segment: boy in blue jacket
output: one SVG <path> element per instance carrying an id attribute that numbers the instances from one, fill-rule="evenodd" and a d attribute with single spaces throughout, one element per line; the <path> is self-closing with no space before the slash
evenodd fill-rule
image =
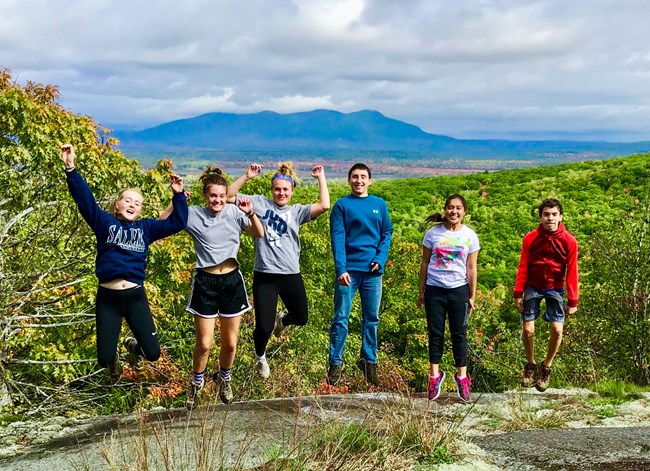
<path id="1" fill-rule="evenodd" d="M 330 216 L 330 236 L 336 272 L 334 307 L 334 317 L 330 330 L 330 340 L 329 363 L 327 378 L 329 384 L 334 385 L 340 381 L 343 364 L 343 353 L 348 332 L 348 323 L 352 302 L 356 292 L 359 290 L 362 310 L 362 347 L 357 365 L 362 371 L 367 382 L 373 385 L 378 385 L 377 368 L 377 329 L 379 322 L 379 310 L 382 293 L 382 276 L 387 259 L 393 231 L 386 203 L 383 199 L 368 194 L 368 188 L 372 182 L 370 169 L 364 163 L 357 163 L 348 171 L 348 180 L 352 193 L 340 199 L 335 203 Z"/>

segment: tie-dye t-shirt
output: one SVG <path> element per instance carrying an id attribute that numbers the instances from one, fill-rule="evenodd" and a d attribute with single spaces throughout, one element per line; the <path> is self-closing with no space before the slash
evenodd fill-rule
<path id="1" fill-rule="evenodd" d="M 423 245 L 432 251 L 427 273 L 427 280 L 426 284 L 446 288 L 455 288 L 468 284 L 466 263 L 469 254 L 478 251 L 480 247 L 478 238 L 475 232 L 464 224 L 459 231 L 451 231 L 445 228 L 444 224 L 439 224 L 429 229 L 424 236 Z"/>

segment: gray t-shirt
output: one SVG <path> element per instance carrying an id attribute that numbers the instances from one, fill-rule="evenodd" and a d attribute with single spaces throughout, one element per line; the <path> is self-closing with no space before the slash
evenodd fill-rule
<path id="1" fill-rule="evenodd" d="M 197 258 L 196 268 L 204 268 L 217 265 L 231 258 L 237 260 L 237 255 L 240 244 L 240 234 L 250 223 L 249 217 L 235 205 L 227 204 L 217 216 L 204 206 L 189 206 L 188 223 L 185 229 L 192 237 Z"/>
<path id="2" fill-rule="evenodd" d="M 255 257 L 254 270 L 265 273 L 288 274 L 295 274 L 300 273 L 299 259 L 300 253 L 299 226 L 311 220 L 310 214 L 311 205 L 298 204 L 279 206 L 266 196 L 256 195 L 251 196 L 238 194 L 236 199 L 238 203 L 240 198 L 250 198 L 253 204 L 253 208 L 264 226 L 264 237 L 255 239 Z"/>

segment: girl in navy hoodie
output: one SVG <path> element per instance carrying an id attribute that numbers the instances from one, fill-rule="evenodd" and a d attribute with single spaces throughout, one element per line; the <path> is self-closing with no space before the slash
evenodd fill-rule
<path id="1" fill-rule="evenodd" d="M 144 289 L 145 268 L 149 244 L 155 241 L 183 230 L 187 223 L 188 210 L 181 176 L 171 174 L 171 186 L 174 193 L 173 200 L 174 211 L 167 220 L 148 219 L 137 219 L 140 214 L 143 196 L 137 189 L 125 189 L 110 206 L 108 212 L 100 209 L 88 185 L 75 169 L 73 145 L 67 144 L 61 147 L 61 157 L 64 163 L 69 190 L 82 216 L 94 232 L 97 240 L 97 252 L 95 273 L 99 281 L 96 303 L 97 355 L 100 366 L 109 368 L 112 379 L 118 381 L 121 371 L 117 347 L 123 317 L 136 337 L 125 337 L 124 342 L 131 364 L 139 368 L 143 357 L 150 361 L 156 361 L 160 355 L 160 349 L 153 320 Z"/>

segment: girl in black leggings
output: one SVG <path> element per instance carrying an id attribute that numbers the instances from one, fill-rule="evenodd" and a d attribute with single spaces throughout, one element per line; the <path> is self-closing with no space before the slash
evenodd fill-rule
<path id="1" fill-rule="evenodd" d="M 109 368 L 112 378 L 118 381 L 121 371 L 117 348 L 122 319 L 126 320 L 135 338 L 128 337 L 123 341 L 132 363 L 137 364 L 142 357 L 154 362 L 160 355 L 160 349 L 154 324 L 143 287 L 148 247 L 152 242 L 183 230 L 187 222 L 188 210 L 181 176 L 171 174 L 174 210 L 168 220 L 137 219 L 141 212 L 143 197 L 137 189 L 125 189 L 106 211 L 99 208 L 88 185 L 75 169 L 73 145 L 67 144 L 61 147 L 61 157 L 65 166 L 67 184 L 82 216 L 94 232 L 97 240 L 96 275 L 99 281 L 96 304 L 97 353 L 100 366 Z"/>

